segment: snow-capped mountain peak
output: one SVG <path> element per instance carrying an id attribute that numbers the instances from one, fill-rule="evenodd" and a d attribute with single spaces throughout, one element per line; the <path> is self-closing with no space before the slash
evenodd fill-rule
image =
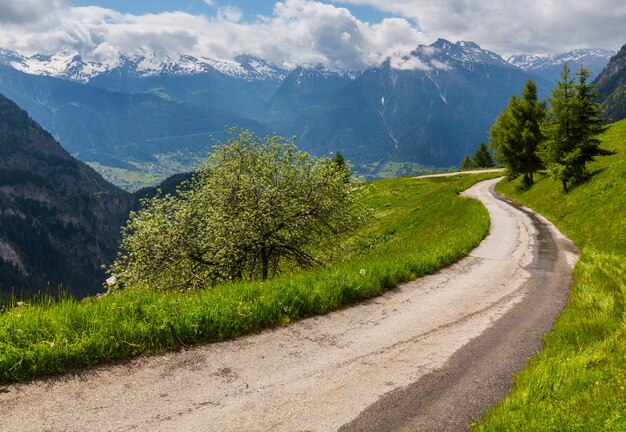
<path id="1" fill-rule="evenodd" d="M 615 51 L 602 49 L 579 49 L 555 54 L 522 54 L 511 56 L 506 60 L 510 63 L 525 70 L 535 70 L 557 65 L 558 66 L 568 62 L 575 62 L 594 59 L 606 59 L 607 62 L 615 53 Z"/>
<path id="2" fill-rule="evenodd" d="M 521 54 L 512 56 L 507 59 L 509 63 L 524 70 L 538 75 L 551 80 L 558 78 L 558 76 L 563 64 L 567 64 L 575 71 L 578 67 L 583 66 L 591 71 L 591 79 L 601 72 L 614 54 L 615 56 L 615 51 L 603 49 L 578 49 L 562 53 L 552 54 Z"/>
<path id="3" fill-rule="evenodd" d="M 290 72 L 285 69 L 277 66 L 258 57 L 247 55 L 240 55 L 235 58 L 235 60 L 245 72 L 246 76 L 252 79 L 254 78 L 258 79 L 264 77 L 279 81 L 283 79 Z"/>
<path id="4" fill-rule="evenodd" d="M 461 41 L 454 43 L 445 39 L 439 39 L 431 45 L 421 45 L 411 52 L 411 55 L 402 59 L 402 62 L 394 61 L 390 61 L 390 65 L 392 69 L 410 70 L 449 70 L 456 67 L 461 67 L 465 69 L 473 70 L 476 65 L 490 65 L 510 68 L 512 66 L 496 53 L 483 49 L 473 42 Z"/>
<path id="5" fill-rule="evenodd" d="M 10 50 L 0 48 L 0 63 L 29 74 L 56 77 L 86 83 L 98 76 L 107 73 L 112 73 L 141 77 L 150 77 L 160 75 L 170 75 L 187 76 L 217 72 L 232 77 L 248 81 L 262 81 L 281 82 L 290 74 L 293 68 L 282 68 L 263 59 L 249 55 L 240 55 L 232 59 L 214 59 L 183 54 L 173 57 L 146 49 L 138 49 L 132 52 L 122 53 L 107 61 L 87 60 L 76 52 L 66 51 L 53 54 L 37 54 L 29 57 Z M 602 49 L 581 49 L 554 55 L 535 54 L 531 55 L 524 54 L 513 56 L 506 61 L 496 53 L 483 49 L 477 44 L 467 41 L 452 42 L 444 39 L 440 39 L 428 46 L 419 46 L 409 55 L 399 60 L 389 60 L 391 68 L 406 70 L 444 70 L 458 66 L 472 70 L 476 64 L 506 67 L 517 67 L 552 80 L 557 75 L 562 64 L 582 65 L 591 70 L 593 75 L 598 74 L 616 52 Z M 361 71 L 352 71 L 326 67 L 304 66 L 302 67 L 323 75 L 347 77 L 353 79 L 360 75 Z"/>
<path id="6" fill-rule="evenodd" d="M 51 55 L 38 54 L 28 57 L 11 50 L 0 49 L 0 63 L 29 74 L 56 77 L 85 83 L 103 73 L 115 71 L 141 77 L 149 77 L 162 74 L 177 75 L 192 75 L 212 72 L 216 70 L 226 75 L 249 81 L 280 81 L 287 75 L 287 71 L 261 59 L 249 56 L 239 56 L 234 60 L 219 60 L 180 54 L 177 59 L 166 55 L 161 55 L 146 49 L 138 49 L 132 52 L 118 54 L 117 58 L 103 62 L 85 60 L 76 52 L 65 51 Z"/>
<path id="7" fill-rule="evenodd" d="M 430 46 L 435 48 L 440 53 L 461 63 L 466 67 L 473 64 L 487 64 L 505 66 L 509 65 L 502 57 L 495 53 L 481 48 L 480 46 L 472 42 L 464 41 L 459 41 L 455 43 L 440 38 Z"/>
<path id="8" fill-rule="evenodd" d="M 106 66 L 99 63 L 85 63 L 77 52 L 65 51 L 51 55 L 37 54 L 30 57 L 25 57 L 14 51 L 6 50 L 0 52 L 0 64 L 4 64 L 12 67 L 17 70 L 34 75 L 53 76 L 77 81 L 86 82 L 92 77 L 106 70 Z"/>

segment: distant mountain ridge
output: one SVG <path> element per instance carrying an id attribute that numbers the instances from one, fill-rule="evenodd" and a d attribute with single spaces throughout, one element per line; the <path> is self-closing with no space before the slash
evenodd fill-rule
<path id="1" fill-rule="evenodd" d="M 458 62 L 466 67 L 474 64 L 495 65 L 505 67 L 511 66 L 501 56 L 491 51 L 483 49 L 475 43 L 467 41 L 460 41 L 453 43 L 445 39 L 441 38 L 429 46 L 438 50 L 440 55 L 443 55 Z M 428 56 L 427 47 L 423 45 L 413 52 L 413 56 L 419 56 L 425 54 Z"/>
<path id="2" fill-rule="evenodd" d="M 409 175 L 402 163 L 435 167 L 447 167 L 458 165 L 465 154 L 470 153 L 481 141 L 486 140 L 489 126 L 513 94 L 519 94 L 530 75 L 505 61 L 501 57 L 470 42 L 452 42 L 441 39 L 431 45 L 418 47 L 404 60 L 406 64 L 416 66 L 410 70 L 394 67 L 390 61 L 378 67 L 368 69 L 344 87 L 295 116 L 288 131 L 299 136 L 301 145 L 307 150 L 317 153 L 339 151 L 355 164 L 364 167 L 361 172 L 367 175 L 377 175 L 386 163 L 396 166 L 390 175 Z M 539 78 L 538 85 L 544 96 L 549 90 L 549 84 Z"/>
<path id="3" fill-rule="evenodd" d="M 116 58 L 102 62 L 85 60 L 78 53 L 66 51 L 50 55 L 38 54 L 31 56 L 25 56 L 11 50 L 0 49 L 0 63 L 29 74 L 56 77 L 84 83 L 90 82 L 93 78 L 106 73 L 128 73 L 140 77 L 150 77 L 162 74 L 181 75 L 186 76 L 214 71 L 218 71 L 226 75 L 250 81 L 256 80 L 263 81 L 280 81 L 285 77 L 288 71 L 256 57 L 243 55 L 238 56 L 235 60 L 217 60 L 182 54 L 175 58 L 166 55 L 161 57 L 154 52 L 142 48 L 129 53 L 120 53 Z"/>
<path id="4" fill-rule="evenodd" d="M 64 146 L 84 160 L 92 160 L 115 169 L 134 170 L 138 161 L 148 167 L 163 168 L 164 164 L 182 171 L 190 170 L 207 147 L 208 131 L 218 131 L 233 124 L 263 132 L 275 132 L 288 136 L 296 135 L 301 148 L 318 155 L 341 151 L 366 176 L 406 175 L 420 170 L 455 166 L 482 141 L 486 140 L 489 126 L 513 94 L 519 94 L 527 78 L 536 79 L 541 94 L 547 95 L 553 83 L 520 68 L 472 42 L 440 39 L 433 44 L 419 46 L 410 54 L 361 71 L 349 71 L 324 67 L 296 67 L 288 70 L 251 56 L 240 56 L 233 60 L 214 60 L 182 55 L 175 59 L 143 50 L 120 55 L 109 63 L 90 63 L 71 53 L 26 57 L 12 51 L 0 50 L 0 90 L 8 94 L 58 137 Z"/>
<path id="5" fill-rule="evenodd" d="M 330 69 L 317 66 L 307 68 L 297 67 L 290 70 L 282 68 L 260 58 L 248 55 L 239 55 L 233 60 L 218 60 L 182 54 L 175 58 L 144 49 L 139 49 L 129 53 L 120 53 L 114 58 L 105 62 L 86 61 L 77 53 L 67 51 L 50 55 L 38 54 L 28 57 L 11 50 L 0 49 L 0 64 L 30 75 L 52 77 L 126 93 L 151 93 L 168 100 L 194 104 L 201 107 L 230 112 L 237 116 L 263 121 L 266 110 L 275 91 L 296 70 L 308 69 L 330 79 L 337 77 L 353 80 L 360 72 L 340 69 Z"/>
<path id="6" fill-rule="evenodd" d="M 31 75 L 0 65 L 0 92 L 14 100 L 63 144 L 64 148 L 82 160 L 117 169 L 144 174 L 150 172 L 164 176 L 191 168 L 211 150 L 211 137 L 220 138 L 224 136 L 224 127 L 236 124 L 262 134 L 269 130 L 257 122 L 222 111 L 163 99 L 154 94 L 121 93 L 57 78 Z"/>
<path id="7" fill-rule="evenodd" d="M 591 79 L 593 79 L 602 71 L 613 55 L 615 55 L 615 51 L 603 49 L 578 49 L 576 50 L 549 55 L 537 54 L 520 54 L 509 57 L 507 61 L 512 64 L 522 69 L 548 80 L 554 80 L 558 78 L 563 65 L 567 63 L 573 71 L 578 70 L 581 65 L 590 70 L 591 74 Z"/>

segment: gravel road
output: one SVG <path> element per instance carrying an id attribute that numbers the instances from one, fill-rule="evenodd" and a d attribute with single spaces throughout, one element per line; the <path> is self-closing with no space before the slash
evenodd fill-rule
<path id="1" fill-rule="evenodd" d="M 81 373 L 0 388 L 0 429 L 10 431 L 321 431 L 352 430 L 463 430 L 472 418 L 477 418 L 509 389 L 513 372 L 524 367 L 527 357 L 539 348 L 541 338 L 566 300 L 577 252 L 573 244 L 542 218 L 526 210 L 516 208 L 493 196 L 491 190 L 497 179 L 481 182 L 464 193 L 483 201 L 491 216 L 490 234 L 468 257 L 436 274 L 403 284 L 382 296 L 359 305 L 239 339 L 134 360 L 124 364 L 96 368 Z"/>

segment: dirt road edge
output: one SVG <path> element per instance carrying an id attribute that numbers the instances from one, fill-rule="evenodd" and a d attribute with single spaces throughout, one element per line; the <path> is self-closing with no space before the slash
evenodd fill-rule
<path id="1" fill-rule="evenodd" d="M 492 407 L 508 394 L 512 386 L 514 374 L 524 368 L 529 360 L 541 349 L 543 336 L 550 330 L 556 317 L 564 307 L 569 297 L 569 289 L 573 283 L 572 269 L 579 252 L 573 242 L 565 237 L 554 225 L 532 210 L 522 207 L 496 194 L 492 187 L 491 192 L 496 198 L 518 209 L 530 217 L 536 229 L 533 262 L 526 268 L 532 275 L 522 288 L 528 292 L 525 299 L 516 305 L 488 329 L 454 354 L 442 368 L 424 376 L 409 386 L 391 391 L 365 410 L 354 420 L 341 428 L 342 432 L 357 431 L 465 431 L 473 421 L 477 421 Z"/>

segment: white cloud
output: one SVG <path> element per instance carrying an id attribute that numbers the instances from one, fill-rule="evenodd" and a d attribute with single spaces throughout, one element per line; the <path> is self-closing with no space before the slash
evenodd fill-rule
<path id="1" fill-rule="evenodd" d="M 422 43 L 426 43 L 425 38 L 413 27 L 406 20 L 397 18 L 388 18 L 377 24 L 371 25 L 367 25 L 368 31 L 366 32 L 367 44 L 373 48 L 367 55 L 367 63 L 374 64 L 380 63 L 388 58 L 395 60 L 405 65 L 404 69 L 408 68 L 406 61 L 406 57 Z"/>
<path id="2" fill-rule="evenodd" d="M 361 69 L 390 59 L 393 67 L 420 69 L 444 67 L 430 62 L 426 64 L 408 55 L 420 44 L 430 43 L 440 36 L 452 40 L 470 40 L 499 53 L 505 54 L 522 51 L 550 52 L 579 47 L 595 47 L 618 48 L 625 42 L 622 28 L 626 18 L 626 4 L 622 5 L 622 0 L 598 0 L 591 2 L 556 0 L 502 0 L 495 2 L 472 0 L 332 0 L 333 4 L 312 0 L 285 0 L 276 2 L 271 16 L 260 16 L 251 22 L 242 22 L 242 10 L 231 6 L 219 6 L 217 1 L 203 0 L 214 7 L 214 16 L 194 15 L 181 11 L 139 15 L 126 14 L 100 7 L 71 7 L 66 0 L 0 0 L 0 47 L 15 49 L 27 54 L 59 52 L 66 49 L 78 51 L 87 58 L 105 59 L 116 55 L 118 51 L 131 51 L 144 46 L 162 54 L 178 55 L 182 53 L 219 59 L 232 59 L 239 54 L 253 54 L 287 67 L 320 64 L 347 69 Z M 400 18 L 388 18 L 372 24 L 359 21 L 343 4 L 366 4 L 404 16 Z"/>
<path id="3" fill-rule="evenodd" d="M 432 69 L 429 65 L 425 64 L 422 60 L 416 57 L 410 56 L 403 57 L 394 57 L 390 60 L 390 64 L 391 68 L 398 70 L 418 70 L 427 71 Z"/>
<path id="4" fill-rule="evenodd" d="M 15 23 L 19 24 L 37 22 L 54 13 L 59 9 L 65 6 L 65 0 L 0 0 L 0 23 Z"/>
<path id="5" fill-rule="evenodd" d="M 241 22 L 242 10 L 231 6 L 218 7 L 213 17 L 179 12 L 140 15 L 126 14 L 98 7 L 70 7 L 57 0 L 59 4 L 56 11 L 48 13 L 44 23 L 25 25 L 19 17 L 0 27 L 0 46 L 32 54 L 38 52 L 50 53 L 65 49 L 76 50 L 86 57 L 101 59 L 115 55 L 117 51 L 130 51 L 144 46 L 159 53 L 174 55 L 182 53 L 220 59 L 231 59 L 240 54 L 256 55 L 286 67 L 317 65 L 350 69 L 360 69 L 382 62 L 388 58 L 406 56 L 426 39 L 406 20 L 398 18 L 388 19 L 373 25 L 359 21 L 347 8 L 311 0 L 286 0 L 276 2 L 272 16 L 259 17 L 253 22 Z M 11 3 L 0 0 L 5 7 Z"/>
<path id="6" fill-rule="evenodd" d="M 500 0 L 496 1 L 474 0 L 332 0 L 336 4 L 370 5 L 380 10 L 397 14 L 413 21 L 424 34 L 432 40 L 440 36 L 452 40 L 468 40 L 499 53 L 506 54 L 517 52 L 536 52 L 552 53 L 578 48 L 602 48 L 619 49 L 626 41 L 626 34 L 623 29 L 626 24 L 626 3 L 622 0 Z"/>
<path id="7" fill-rule="evenodd" d="M 218 18 L 225 21 L 238 22 L 242 19 L 243 13 L 241 9 L 237 7 L 231 6 L 226 6 L 218 8 L 217 15 Z"/>

